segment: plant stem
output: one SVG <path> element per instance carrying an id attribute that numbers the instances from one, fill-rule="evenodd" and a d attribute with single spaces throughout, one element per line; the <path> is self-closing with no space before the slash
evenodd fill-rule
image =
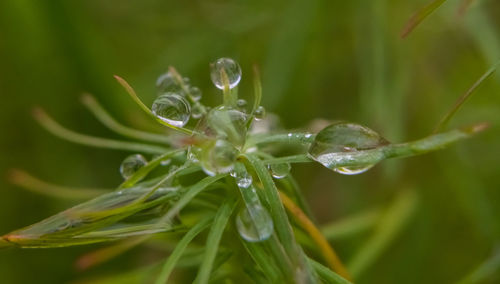
<path id="1" fill-rule="evenodd" d="M 280 197 L 286 209 L 293 215 L 295 219 L 300 225 L 303 229 L 307 231 L 309 235 L 312 239 L 317 245 L 326 262 L 327 262 L 330 268 L 346 279 L 351 279 L 347 270 L 333 249 L 317 227 L 314 224 L 294 202 L 284 193 L 279 191 Z"/>

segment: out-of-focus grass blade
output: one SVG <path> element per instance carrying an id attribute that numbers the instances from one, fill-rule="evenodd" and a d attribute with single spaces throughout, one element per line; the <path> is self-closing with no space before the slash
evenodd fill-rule
<path id="1" fill-rule="evenodd" d="M 97 265 L 107 261 L 117 256 L 134 247 L 138 244 L 142 242 L 142 238 L 131 238 L 120 242 L 107 247 L 96 250 L 89 253 L 84 254 L 83 256 L 79 257 L 74 266 L 79 270 L 85 270 L 89 268 Z"/>
<path id="2" fill-rule="evenodd" d="M 206 249 L 204 257 L 199 269 L 197 276 L 194 283 L 200 284 L 204 284 L 208 283 L 212 269 L 217 253 L 222 235 L 225 229 L 231 215 L 234 209 L 236 204 L 235 200 L 228 200 L 223 203 L 217 212 L 215 217 L 211 228 L 205 245 Z"/>
<path id="3" fill-rule="evenodd" d="M 33 111 L 34 118 L 47 130 L 54 135 L 62 139 L 75 143 L 93 147 L 113 149 L 127 151 L 147 153 L 157 154 L 166 152 L 168 149 L 163 147 L 133 142 L 122 141 L 90 136 L 78 133 L 65 128 L 58 123 L 52 118 L 41 108 L 35 108 Z"/>
<path id="4" fill-rule="evenodd" d="M 75 200 L 79 200 L 93 198 L 100 195 L 111 191 L 103 189 L 83 188 L 73 188 L 51 184 L 34 177 L 24 171 L 16 169 L 12 169 L 8 174 L 8 178 L 11 183 L 33 192 L 53 197 L 65 199 Z"/>
<path id="5" fill-rule="evenodd" d="M 498 247 L 494 252 L 492 256 L 487 259 L 472 271 L 465 277 L 456 284 L 470 284 L 483 283 L 491 277 L 496 273 L 500 272 L 500 250 Z"/>
<path id="6" fill-rule="evenodd" d="M 332 240 L 343 239 L 351 237 L 360 233 L 366 231 L 375 226 L 377 221 L 382 213 L 380 209 L 374 209 L 366 211 L 350 216 L 349 216 L 325 225 L 321 229 L 322 233 L 328 240 Z"/>
<path id="7" fill-rule="evenodd" d="M 462 0 L 461 4 L 459 5 L 458 14 L 460 16 L 464 16 L 468 9 L 476 0 Z"/>
<path id="8" fill-rule="evenodd" d="M 415 13 L 409 20 L 404 28 L 401 33 L 401 37 L 403 38 L 409 35 L 409 33 L 427 17 L 444 3 L 447 0 L 435 0 L 430 3 Z"/>
<path id="9" fill-rule="evenodd" d="M 373 264 L 380 255 L 387 249 L 390 244 L 397 236 L 412 217 L 417 207 L 418 197 L 414 190 L 403 190 L 397 197 L 393 203 L 382 216 L 377 226 L 373 235 L 367 240 L 365 244 L 360 247 L 357 252 L 348 263 L 347 266 L 349 270 L 355 278 L 360 276 L 369 266 Z"/>
<path id="10" fill-rule="evenodd" d="M 489 69 L 456 101 L 454 105 L 446 115 L 442 119 L 439 123 L 434 131 L 436 133 L 442 131 L 448 124 L 448 123 L 453 116 L 465 102 L 483 82 L 493 74 L 500 63 L 500 60 Z"/>
<path id="11" fill-rule="evenodd" d="M 350 282 L 331 270 L 321 264 L 310 258 L 308 258 L 308 260 L 312 265 L 312 266 L 318 274 L 321 279 L 326 283 L 333 284 L 348 284 L 352 283 Z"/>
<path id="12" fill-rule="evenodd" d="M 273 237 L 267 240 L 260 242 L 248 242 L 242 239 L 242 243 L 245 248 L 257 265 L 264 273 L 269 283 L 281 283 L 286 282 L 285 280 L 290 277 L 290 269 L 284 260 L 288 258 L 285 254 L 282 258 L 276 258 L 275 255 L 281 256 L 284 252 L 280 250 L 273 250 L 272 247 L 277 248 L 280 244 L 277 243 L 277 239 L 274 235 Z M 274 256 L 270 258 L 270 252 Z"/>
<path id="13" fill-rule="evenodd" d="M 168 279 L 175 266 L 182 255 L 185 249 L 190 242 L 201 232 L 208 227 L 212 219 L 213 218 L 207 218 L 199 222 L 188 231 L 180 241 L 176 245 L 174 250 L 168 258 L 163 267 L 160 274 L 155 283 L 158 284 L 168 283 Z"/>
<path id="14" fill-rule="evenodd" d="M 81 98 L 82 103 L 86 106 L 99 121 L 108 128 L 113 131 L 123 136 L 139 140 L 156 143 L 169 144 L 172 142 L 167 135 L 158 134 L 134 129 L 125 126 L 117 122 L 98 102 L 92 95 L 88 94 L 83 94 Z"/>

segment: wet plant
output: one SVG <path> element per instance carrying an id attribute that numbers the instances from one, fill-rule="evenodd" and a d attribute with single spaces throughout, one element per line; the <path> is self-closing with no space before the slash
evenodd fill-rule
<path id="1" fill-rule="evenodd" d="M 254 68 L 254 100 L 250 108 L 245 100 L 238 98 L 238 85 L 242 76 L 239 64 L 230 58 L 220 58 L 211 65 L 211 80 L 221 90 L 223 103 L 212 108 L 201 103 L 202 92 L 172 67 L 157 80 L 158 96 L 150 108 L 141 101 L 133 88 L 122 77 L 114 76 L 141 109 L 155 121 L 172 130 L 169 134 L 151 133 L 123 126 L 110 116 L 94 97 L 86 94 L 82 98 L 83 104 L 107 127 L 119 134 L 140 142 L 120 141 L 89 136 L 66 129 L 38 107 L 34 112 L 35 119 L 50 132 L 64 139 L 89 146 L 120 150 L 134 153 L 125 157 L 119 169 L 124 180 L 115 190 L 71 189 L 46 183 L 18 170 L 12 172 L 11 180 L 22 187 L 58 197 L 89 200 L 30 226 L 8 233 L 0 238 L 0 247 L 52 248 L 114 241 L 111 245 L 82 256 L 76 264 L 81 268 L 87 268 L 110 259 L 133 247 L 149 244 L 171 248 L 167 257 L 143 268 L 145 282 L 165 283 L 175 277 L 177 282 L 218 283 L 223 280 L 253 283 L 350 283 L 373 255 L 369 248 L 364 250 L 368 255 L 354 258 L 354 264 L 346 267 L 328 241 L 336 234 L 350 234 L 374 224 L 379 215 L 396 216 L 408 214 L 414 198 L 411 192 L 405 192 L 385 214 L 373 211 L 352 218 L 348 222 L 319 229 L 316 225 L 302 194 L 290 172 L 294 163 L 318 163 L 338 174 L 353 175 L 364 173 L 385 159 L 414 156 L 437 150 L 478 133 L 487 127 L 484 123 L 445 131 L 447 122 L 464 101 L 495 69 L 488 70 L 460 100 L 429 137 L 405 143 L 392 143 L 367 126 L 345 121 L 334 122 L 317 133 L 285 131 L 276 127 L 261 103 L 262 93 L 258 71 Z M 399 226 L 398 220 L 386 219 L 381 234 L 374 241 L 378 248 L 391 239 L 391 232 Z M 178 267 L 198 271 L 182 277 L 173 275 Z M 292 155 L 278 156 L 284 146 Z"/>

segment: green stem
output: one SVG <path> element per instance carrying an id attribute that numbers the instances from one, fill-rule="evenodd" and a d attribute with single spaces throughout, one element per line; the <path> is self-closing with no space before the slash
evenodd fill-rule
<path id="1" fill-rule="evenodd" d="M 123 125 L 117 122 L 98 102 L 94 97 L 89 94 L 84 94 L 81 99 L 82 102 L 92 113 L 100 122 L 111 130 L 123 136 L 139 140 L 142 140 L 155 143 L 171 144 L 169 137 L 165 135 L 151 133 L 130 128 Z"/>
<path id="2" fill-rule="evenodd" d="M 168 283 L 168 279 L 176 264 L 184 252 L 189 243 L 200 233 L 209 226 L 213 218 L 209 217 L 210 218 L 206 218 L 199 222 L 188 231 L 175 247 L 175 248 L 163 266 L 160 274 L 155 283 L 157 284 Z"/>
<path id="3" fill-rule="evenodd" d="M 220 241 L 223 233 L 236 204 L 233 199 L 232 200 L 225 201 L 217 212 L 212 226 L 207 239 L 205 248 L 206 248 L 204 257 L 199 269 L 197 276 L 193 283 L 202 284 L 208 283 L 214 262 L 219 246 Z"/>
<path id="4" fill-rule="evenodd" d="M 308 258 L 308 260 L 311 264 L 314 269 L 318 274 L 321 279 L 325 281 L 325 283 L 334 284 L 351 284 L 351 282 L 350 282 L 331 270 L 323 265 L 310 258 Z"/>
<path id="5" fill-rule="evenodd" d="M 163 147 L 133 142 L 127 142 L 90 136 L 82 134 L 66 129 L 54 120 L 41 108 L 34 108 L 33 114 L 36 120 L 47 130 L 56 136 L 74 143 L 93 147 L 113 149 L 127 151 L 149 153 L 155 154 L 167 152 L 169 150 Z"/>

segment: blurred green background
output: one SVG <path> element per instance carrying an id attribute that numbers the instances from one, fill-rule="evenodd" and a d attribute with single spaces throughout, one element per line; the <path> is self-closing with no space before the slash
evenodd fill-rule
<path id="1" fill-rule="evenodd" d="M 123 76 L 134 86 L 146 103 L 151 103 L 155 96 L 155 80 L 171 64 L 204 91 L 203 103 L 216 105 L 222 99 L 210 82 L 208 63 L 219 57 L 231 57 L 239 62 L 244 72 L 240 92 L 251 101 L 252 92 L 251 67 L 258 64 L 262 72 L 265 107 L 280 116 L 284 125 L 292 129 L 307 128 L 314 119 L 346 119 L 370 126 L 394 143 L 427 136 L 457 98 L 485 71 L 500 58 L 500 1 L 475 0 L 463 16 L 458 13 L 462 0 L 449 0 L 403 40 L 399 35 L 409 17 L 430 0 L 398 1 L 377 0 L 367 1 L 294 0 L 286 1 L 163 1 L 157 0 L 125 1 L 1 0 L 0 5 L 0 94 L 2 99 L 0 117 L 0 234 L 45 218 L 74 204 L 27 192 L 9 184 L 5 177 L 10 168 L 22 168 L 43 179 L 60 184 L 91 187 L 114 187 L 121 181 L 118 166 L 127 153 L 90 148 L 71 144 L 51 136 L 32 120 L 30 111 L 33 106 L 42 106 L 65 126 L 98 136 L 115 137 L 95 120 L 79 102 L 82 92 L 92 93 L 118 120 L 142 129 L 155 129 L 113 79 L 112 74 Z M 454 283 L 494 254 L 500 234 L 500 71 L 486 82 L 453 119 L 452 127 L 486 120 L 492 124 L 487 132 L 442 151 L 410 159 L 387 161 L 360 176 L 342 176 L 316 165 L 297 165 L 293 170 L 319 222 L 323 224 L 372 208 L 387 207 L 403 189 L 413 188 L 417 195 L 416 207 L 394 238 L 362 273 L 358 283 Z M 74 270 L 74 259 L 93 247 L 82 247 L 45 250 L 0 250 L 0 283 L 65 283 L 97 275 L 114 273 L 143 265 L 151 257 L 134 250 L 98 268 L 83 272 Z M 347 263 L 366 244 L 373 232 L 366 232 L 355 237 L 336 241 L 332 244 Z M 484 283 L 500 283 L 500 273 L 494 272 Z"/>

